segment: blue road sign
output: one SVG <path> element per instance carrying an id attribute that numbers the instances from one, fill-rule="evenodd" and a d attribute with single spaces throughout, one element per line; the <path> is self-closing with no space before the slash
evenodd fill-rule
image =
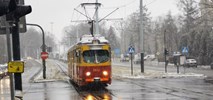
<path id="1" fill-rule="evenodd" d="M 131 45 L 128 50 L 129 53 L 134 53 L 135 51 L 135 50 Z"/>
<path id="2" fill-rule="evenodd" d="M 188 53 L 188 48 L 187 47 L 183 47 L 182 49 L 182 53 Z"/>
<path id="3" fill-rule="evenodd" d="M 115 55 L 118 56 L 120 55 L 120 49 L 119 48 L 115 48 L 114 51 Z"/>

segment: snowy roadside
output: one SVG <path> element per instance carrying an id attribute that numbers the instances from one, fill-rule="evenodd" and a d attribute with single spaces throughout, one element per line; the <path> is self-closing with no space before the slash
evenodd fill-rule
<path id="1" fill-rule="evenodd" d="M 149 65 L 158 66 L 164 66 L 166 64 L 164 62 L 152 61 L 145 61 L 145 65 Z M 209 65 L 198 65 L 197 68 L 200 69 L 211 69 L 211 66 Z M 168 66 L 176 66 L 172 63 L 169 63 Z M 182 66 L 181 65 L 181 67 L 182 67 Z"/>
<path id="2" fill-rule="evenodd" d="M 117 66 L 116 65 L 112 67 L 112 74 L 113 78 L 127 78 L 142 79 L 158 78 L 179 78 L 190 77 L 205 78 L 206 76 L 202 74 L 190 73 L 167 73 L 160 71 L 148 70 L 147 69 L 145 73 L 141 73 L 139 68 L 134 68 L 133 71 L 133 75 L 131 75 L 131 69 L 127 67 Z"/>
<path id="3" fill-rule="evenodd" d="M 144 73 L 139 72 L 142 70 L 139 68 L 134 68 L 133 71 L 133 75 L 131 75 L 131 71 L 130 67 L 125 67 L 117 65 L 113 65 L 112 68 L 112 77 L 115 78 L 127 78 L 142 79 L 159 78 L 176 78 L 193 77 L 201 78 L 205 78 L 207 77 L 203 74 L 191 73 L 180 73 L 172 72 L 166 73 L 162 71 L 148 70 L 144 71 L 146 72 Z M 42 71 L 35 77 L 34 82 L 45 82 L 62 80 L 66 80 L 68 78 L 64 75 L 62 75 L 60 71 L 57 67 L 56 63 L 51 63 L 55 61 L 47 60 L 46 67 L 46 79 L 43 79 L 43 71 Z M 153 64 L 160 65 L 161 65 L 161 63 L 159 64 L 155 63 Z"/>
<path id="4" fill-rule="evenodd" d="M 67 77 L 61 73 L 59 69 L 58 69 L 56 64 L 52 62 L 49 58 L 49 60 L 46 60 L 46 79 L 43 79 L 43 70 L 42 70 L 37 74 L 39 75 L 36 75 L 33 81 L 33 82 L 37 83 L 44 82 L 49 82 L 58 81 L 62 81 L 67 79 Z"/>

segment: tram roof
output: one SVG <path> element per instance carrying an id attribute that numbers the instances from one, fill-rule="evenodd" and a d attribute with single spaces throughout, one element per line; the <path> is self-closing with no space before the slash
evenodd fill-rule
<path id="1" fill-rule="evenodd" d="M 81 37 L 79 42 L 69 47 L 71 48 L 67 50 L 69 51 L 72 47 L 79 45 L 77 44 L 92 44 L 92 41 L 95 40 L 100 40 L 98 41 L 102 44 L 103 43 L 107 43 L 108 45 L 109 42 L 105 37 L 98 34 L 93 37 L 92 35 L 84 35 Z"/>
<path id="2" fill-rule="evenodd" d="M 101 44 L 102 43 L 109 43 L 109 41 L 104 37 L 98 34 L 93 37 L 92 35 L 83 35 L 80 40 L 79 43 L 81 44 L 88 43 L 92 43 L 93 40 L 99 40 Z"/>

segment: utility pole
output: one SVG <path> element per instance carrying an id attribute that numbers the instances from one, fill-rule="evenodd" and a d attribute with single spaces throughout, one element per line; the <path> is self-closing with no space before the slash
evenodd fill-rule
<path id="1" fill-rule="evenodd" d="M 98 11 L 99 7 L 98 2 L 98 0 L 96 0 L 96 21 L 95 19 L 96 25 L 96 33 L 94 34 L 99 34 L 99 19 L 98 16 L 99 18 L 98 13 L 99 15 Z"/>
<path id="2" fill-rule="evenodd" d="M 141 73 L 144 73 L 144 45 L 142 44 L 144 44 L 143 40 L 144 42 L 143 38 L 143 34 L 144 36 L 143 31 L 143 0 L 140 0 L 140 48 L 141 52 L 140 50 L 141 54 Z"/>

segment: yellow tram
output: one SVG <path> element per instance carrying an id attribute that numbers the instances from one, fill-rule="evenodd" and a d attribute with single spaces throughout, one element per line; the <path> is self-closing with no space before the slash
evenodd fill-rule
<path id="1" fill-rule="evenodd" d="M 83 86 L 87 85 L 91 83 L 98 83 L 106 85 L 111 84 L 111 50 L 110 46 L 108 42 L 105 38 L 100 36 L 84 35 L 78 43 L 70 48 L 68 51 L 67 59 L 68 61 L 68 74 L 71 80 L 79 86 Z"/>

